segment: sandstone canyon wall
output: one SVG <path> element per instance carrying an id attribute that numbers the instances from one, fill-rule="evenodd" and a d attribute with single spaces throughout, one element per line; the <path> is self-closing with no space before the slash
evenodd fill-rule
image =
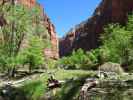
<path id="1" fill-rule="evenodd" d="M 58 48 L 58 39 L 56 34 L 55 27 L 52 23 L 50 19 L 45 12 L 43 7 L 38 3 L 37 4 L 36 0 L 18 0 L 18 2 L 31 8 L 37 5 L 37 7 L 38 5 L 40 9 L 41 9 L 43 17 L 44 17 L 43 22 L 44 20 L 44 27 L 46 27 L 46 29 L 47 29 L 50 36 L 51 48 L 47 48 L 44 50 L 44 54 L 49 58 L 58 59 L 59 55 Z"/>
<path id="2" fill-rule="evenodd" d="M 40 9 L 42 13 L 43 19 L 44 28 L 46 28 L 48 32 L 50 37 L 51 47 L 52 48 L 48 48 L 47 50 L 47 47 L 44 51 L 44 54 L 49 58 L 58 59 L 59 55 L 58 50 L 58 39 L 56 33 L 55 28 L 51 21 L 50 20 L 50 19 L 44 11 L 43 7 L 38 3 L 37 4 L 36 0 L 14 0 L 15 4 L 24 4 L 22 5 L 26 6 L 30 8 L 33 8 L 34 6 L 38 6 Z M 6 22 L 2 17 L 0 14 L 0 26 L 2 26 L 7 23 Z M 0 5 L 1 5 L 7 2 L 11 2 L 13 0 L 0 0 Z"/>
<path id="3" fill-rule="evenodd" d="M 93 49 L 99 46 L 100 45 L 99 40 L 100 33 L 104 32 L 103 31 L 104 26 L 110 23 L 117 23 L 124 24 L 127 20 L 127 16 L 132 10 L 133 12 L 133 0 L 102 0 L 102 1 L 96 9 L 94 13 L 91 18 L 90 18 L 71 29 L 64 38 L 60 39 L 59 44 L 60 52 L 60 56 L 62 56 L 69 55 L 72 51 L 72 50 L 80 48 L 84 49 L 85 51 Z"/>

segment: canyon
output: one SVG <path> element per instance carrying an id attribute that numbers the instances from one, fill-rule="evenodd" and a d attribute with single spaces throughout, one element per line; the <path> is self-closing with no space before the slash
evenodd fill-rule
<path id="1" fill-rule="evenodd" d="M 45 41 L 34 45 L 37 39 L 35 38 L 33 41 L 33 45 L 34 47 L 28 50 L 29 55 L 22 53 L 20 57 L 24 55 L 24 61 L 20 59 L 15 59 L 18 54 L 12 55 L 12 50 L 10 56 L 4 57 L 9 51 L 3 51 L 7 49 L 7 48 L 1 49 L 2 46 L 0 45 L 0 50 L 5 52 L 0 52 L 0 100 L 55 100 L 80 100 L 101 99 L 105 98 L 113 100 L 130 100 L 133 96 L 133 68 L 129 68 L 133 65 L 133 60 L 132 49 L 133 49 L 131 40 L 132 38 L 131 32 L 132 34 L 133 30 L 127 32 L 127 27 L 123 29 L 126 30 L 121 32 L 125 34 L 123 35 L 118 33 L 117 37 L 111 40 L 119 40 L 113 42 L 109 49 L 114 48 L 118 48 L 115 52 L 111 52 L 110 58 L 116 58 L 115 62 L 108 58 L 104 57 L 105 61 L 100 56 L 96 54 L 90 53 L 86 53 L 81 50 L 78 52 L 74 52 L 72 56 L 68 57 L 73 51 L 81 48 L 85 51 L 89 51 L 93 49 L 97 48 L 101 45 L 100 38 L 101 35 L 104 31 L 104 27 L 110 23 L 119 23 L 125 26 L 129 15 L 133 10 L 133 0 L 101 0 L 101 2 L 91 17 L 70 29 L 64 37 L 59 39 L 57 36 L 56 29 L 54 25 L 45 11 L 43 6 L 36 2 L 38 0 L 0 0 L 0 28 L 7 25 L 11 26 L 11 30 L 4 32 L 0 35 L 0 44 L 3 42 L 1 36 L 10 33 L 6 36 L 12 38 L 15 32 L 15 39 L 18 34 L 14 31 L 14 24 L 13 22 L 19 22 L 21 16 L 17 20 L 9 21 L 8 25 L 8 20 L 4 15 L 6 11 L 1 10 L 1 5 L 5 4 L 5 3 L 14 1 L 14 4 L 20 4 L 27 7 L 31 9 L 37 6 L 41 12 L 40 14 L 42 19 L 37 22 L 35 13 L 33 13 L 33 18 L 30 22 L 23 25 L 20 29 L 24 26 L 28 30 L 30 29 L 31 31 L 19 31 L 18 33 L 24 33 L 25 37 L 21 39 L 23 41 L 19 44 L 23 44 L 18 48 L 25 48 L 29 41 L 28 39 L 32 39 L 32 35 L 42 38 L 38 38 Z M 35 26 L 39 24 L 38 23 L 44 26 L 40 28 L 47 30 L 42 32 L 37 32 L 37 27 L 32 27 L 35 23 Z M 129 70 L 125 71 L 122 69 L 125 67 L 121 66 L 125 62 L 128 66 Z M 46 46 L 46 48 L 42 50 L 43 44 L 47 44 L 48 39 L 51 45 Z M 22 18 L 26 21 L 30 19 L 32 16 Z M 9 39 L 5 39 L 4 42 L 7 44 L 12 42 L 5 41 Z M 54 8 L 53 0 L 50 4 Z M 124 37 L 128 36 L 130 37 L 117 39 L 120 37 Z M 29 56 L 30 52 L 31 54 L 33 49 L 35 52 Z M 131 50 L 131 52 L 127 54 L 127 50 Z M 113 47 L 116 43 L 121 44 Z M 40 50 L 36 52 L 37 48 L 41 48 Z M 12 15 L 12 11 L 8 16 Z M 129 40 L 125 44 L 125 40 Z M 74 3 L 73 5 L 71 2 L 72 6 L 77 4 Z M 26 15 L 29 15 L 29 13 L 26 12 Z M 119 46 L 124 43 L 124 46 Z M 26 25 L 30 26 L 28 29 Z M 106 48 L 104 52 L 108 51 Z M 116 35 L 116 31 L 113 33 Z M 15 75 L 10 75 L 10 73 L 13 74 Z M 14 5 L 10 7 L 15 7 Z M 17 46 L 13 44 L 14 47 Z M 59 57 L 64 57 L 62 59 Z M 29 32 L 30 35 L 27 35 Z M 69 18 L 66 20 L 70 20 Z M 8 45 L 4 46 L 8 47 Z M 40 55 L 33 55 L 38 54 Z M 22 11 L 23 14 L 23 8 Z M 122 42 L 119 41 L 122 40 Z"/>
<path id="2" fill-rule="evenodd" d="M 93 17 L 91 17 L 77 25 L 68 32 L 64 37 L 59 40 L 59 53 L 61 57 L 64 56 L 66 56 L 72 53 L 73 50 L 77 50 L 77 49 L 81 48 L 86 51 L 97 48 L 100 44 L 99 39 L 100 36 L 104 30 L 104 27 L 110 23 L 119 23 L 123 25 L 126 23 L 128 14 L 133 11 L 133 1 L 131 0 L 102 0 L 98 7 L 96 9 L 92 16 Z"/>
<path id="3" fill-rule="evenodd" d="M 58 39 L 57 34 L 55 30 L 55 27 L 46 13 L 44 8 L 38 3 L 37 4 L 36 0 L 15 0 L 15 4 L 16 3 L 22 4 L 30 8 L 32 8 L 35 6 L 39 6 L 39 7 L 41 10 L 43 18 L 43 22 L 44 26 L 47 30 L 49 34 L 50 38 L 51 47 L 44 50 L 44 54 L 49 58 L 56 59 L 60 58 L 58 57 L 66 56 L 72 53 L 72 51 L 81 48 L 86 51 L 97 48 L 99 46 L 100 46 L 99 38 L 103 31 L 104 31 L 104 27 L 110 23 L 116 23 L 125 24 L 127 20 L 127 16 L 133 9 L 133 1 L 129 0 L 102 0 L 101 2 L 95 10 L 92 16 L 93 17 L 91 17 L 77 25 L 70 29 L 70 31 L 62 38 Z M 0 26 L 2 26 L 6 24 L 6 21 L 2 17 L 4 16 L 0 15 Z M 8 1 L 8 2 L 12 0 L 1 0 L 0 3 L 1 4 L 2 4 Z"/>

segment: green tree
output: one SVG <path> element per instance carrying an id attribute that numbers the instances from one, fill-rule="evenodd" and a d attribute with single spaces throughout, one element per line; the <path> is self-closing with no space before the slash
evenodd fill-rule
<path id="1" fill-rule="evenodd" d="M 43 40 L 37 36 L 31 36 L 31 38 L 29 40 L 28 47 L 24 49 L 22 53 L 23 57 L 23 64 L 29 64 L 29 71 L 31 74 L 32 69 L 38 68 L 39 66 L 44 64 L 44 55 L 43 51 L 45 47 Z"/>
<path id="2" fill-rule="evenodd" d="M 26 8 L 22 6 L 18 5 L 10 4 L 6 4 L 8 5 L 3 5 L 2 9 L 1 7 L 1 12 L 4 16 L 4 18 L 6 21 L 6 25 L 2 26 L 0 29 L 1 34 L 0 34 L 2 39 L 0 49 L 1 49 L 0 51 L 1 55 L 6 56 L 3 58 L 6 58 L 5 65 L 6 63 L 5 68 L 6 66 L 9 72 L 10 76 L 14 76 L 15 66 L 16 59 L 18 54 L 21 47 L 22 42 L 26 33 L 28 33 L 28 28 L 27 30 L 28 25 L 31 25 L 32 19 L 31 21 L 30 16 L 29 12 L 31 12 Z"/>
<path id="3" fill-rule="evenodd" d="M 0 55 L 1 55 L 0 59 L 2 59 L 0 62 L 1 68 L 3 69 L 7 69 L 9 74 L 9 76 L 11 76 L 13 77 L 17 66 L 22 64 L 23 56 L 21 56 L 22 52 L 21 54 L 22 49 L 22 45 L 25 40 L 29 40 L 29 37 L 30 39 L 32 35 L 34 35 L 38 36 L 39 39 L 43 38 L 43 43 L 44 41 L 46 45 L 47 43 L 48 33 L 45 28 L 41 21 L 42 21 L 43 17 L 40 13 L 39 10 L 35 10 L 39 8 L 36 8 L 30 9 L 21 5 L 15 5 L 14 3 L 12 4 L 8 3 L 10 4 L 2 5 L 0 8 L 0 13 L 4 18 L 6 21 L 6 25 L 0 27 Z M 42 37 L 40 34 L 42 33 L 44 33 Z M 30 58 L 28 59 L 32 59 L 31 55 Z M 35 46 L 33 45 L 29 44 L 32 46 Z M 37 22 L 34 21 L 37 20 Z M 36 20 L 35 18 L 36 16 Z M 5 67 L 7 68 L 4 68 Z"/>
<path id="4" fill-rule="evenodd" d="M 109 61 L 122 64 L 127 64 L 129 60 L 129 53 L 132 48 L 131 39 L 132 39 L 132 35 L 133 35 L 131 31 L 127 30 L 126 27 L 122 26 L 121 26 L 118 24 L 110 24 L 106 29 L 105 27 L 105 33 L 102 35 L 101 39 L 103 43 L 103 46 L 101 46 L 102 55 L 101 55 L 106 63 L 106 61 Z"/>

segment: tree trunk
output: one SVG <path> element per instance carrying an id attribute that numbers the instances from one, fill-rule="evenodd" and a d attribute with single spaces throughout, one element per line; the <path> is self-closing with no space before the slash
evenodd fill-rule
<path id="1" fill-rule="evenodd" d="M 14 66 L 13 68 L 9 69 L 8 70 L 8 74 L 9 78 L 14 78 L 15 76 L 15 74 L 16 70 Z"/>
<path id="2" fill-rule="evenodd" d="M 29 74 L 33 73 L 32 72 L 32 64 L 29 64 Z"/>

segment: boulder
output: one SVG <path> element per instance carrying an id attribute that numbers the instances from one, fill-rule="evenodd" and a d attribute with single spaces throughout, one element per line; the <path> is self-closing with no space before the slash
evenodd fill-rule
<path id="1" fill-rule="evenodd" d="M 124 72 L 120 64 L 109 62 L 108 62 L 104 64 L 99 67 L 100 72 L 101 71 L 108 72 L 114 72 L 118 74 L 120 74 L 124 73 Z"/>

